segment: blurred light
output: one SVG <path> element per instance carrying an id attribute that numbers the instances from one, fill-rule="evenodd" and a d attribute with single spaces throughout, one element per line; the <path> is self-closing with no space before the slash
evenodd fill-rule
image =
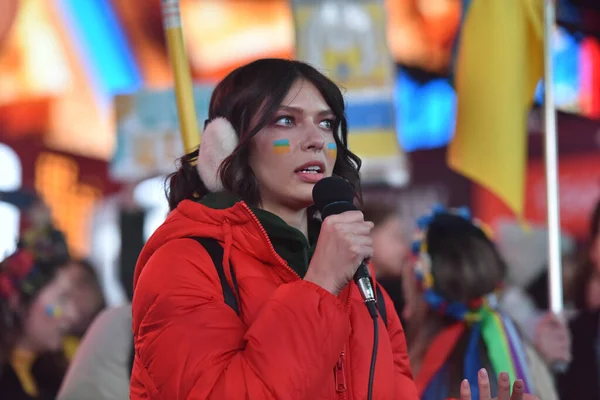
<path id="1" fill-rule="evenodd" d="M 0 202 L 0 220 L 2 224 L 0 231 L 0 261 L 16 249 L 16 244 L 19 236 L 20 222 L 20 213 L 18 208 L 11 204 Z M 4 144 L 0 143 L 0 182 L 0 191 L 7 191 L 17 190 L 21 187 L 22 171 L 20 160 L 15 151 L 11 148 Z"/>
<path id="2" fill-rule="evenodd" d="M 56 28 L 53 24 L 47 4 L 33 0 L 25 0 L 20 2 L 20 7 L 10 35 L 5 40 L 2 44 L 0 54 L 0 102 L 8 103 L 38 96 L 50 96 L 61 94 L 69 85 L 71 78 L 71 73 L 68 63 L 68 58 Z"/>
<path id="3" fill-rule="evenodd" d="M 580 97 L 582 113 L 583 114 L 592 118 L 600 118 L 600 42 L 591 37 L 587 37 L 581 42 L 582 49 L 580 62 L 582 70 L 582 92 Z"/>
<path id="4" fill-rule="evenodd" d="M 126 37 L 109 2 L 105 0 L 59 0 L 60 6 L 72 36 L 76 41 L 80 52 L 85 60 L 93 78 L 98 82 L 100 89 L 105 96 L 120 93 L 133 91 L 141 85 L 142 78 L 131 50 L 127 42 Z"/>
<path id="5" fill-rule="evenodd" d="M 120 255 L 121 246 L 119 226 L 115 218 L 104 218 L 97 223 L 93 228 L 93 237 L 94 245 L 98 251 L 91 253 L 94 255 L 93 262 L 101 272 L 101 277 L 102 285 L 107 302 L 109 306 L 116 306 L 125 303 L 127 299 L 124 290 L 121 285 L 117 267 Z M 102 215 L 107 217 L 110 215 Z"/>
<path id="6" fill-rule="evenodd" d="M 222 78 L 230 70 L 261 57 L 293 57 L 294 49 L 294 28 L 288 1 L 272 1 L 238 0 L 234 2 L 219 0 L 210 0 L 200 1 L 180 1 L 181 13 L 186 35 L 186 47 L 194 74 L 204 79 Z"/>
<path id="7" fill-rule="evenodd" d="M 437 78 L 424 82 L 418 82 L 407 73 L 404 69 L 400 69 L 396 83 L 395 102 L 398 138 L 405 151 L 443 147 L 452 139 L 455 125 L 456 95 L 448 79 Z M 554 72 L 553 83 L 557 108 L 569 112 L 578 113 L 588 117 L 600 117 L 600 93 L 597 89 L 600 85 L 598 70 L 600 63 L 600 47 L 594 39 L 577 34 L 572 34 L 560 27 L 554 33 L 553 52 Z M 539 82 L 534 101 L 539 104 L 543 104 L 543 82 Z"/>
<path id="8" fill-rule="evenodd" d="M 600 118 L 600 44 L 595 38 L 577 33 L 572 34 L 563 28 L 559 27 L 554 34 L 553 53 L 554 71 L 553 84 L 557 109 L 582 115 L 586 117 L 595 118 Z M 535 102 L 541 105 L 544 99 L 544 92 L 543 81 L 540 81 L 536 91 Z"/>
<path id="9" fill-rule="evenodd" d="M 339 20 L 341 16 L 341 12 L 340 5 L 330 2 L 328 2 L 324 4 L 323 3 L 321 11 L 322 23 L 330 25 L 335 25 Z"/>
<path id="10" fill-rule="evenodd" d="M 452 139 L 455 125 L 456 103 L 456 94 L 447 79 L 436 79 L 423 83 L 419 83 L 401 69 L 398 74 L 395 93 L 396 122 L 398 139 L 404 151 L 411 151 L 441 147 L 445 146 Z"/>
<path id="11" fill-rule="evenodd" d="M 60 42 L 55 30 L 43 15 L 43 8 L 36 4 L 29 2 L 23 8 L 22 12 L 30 11 L 23 15 L 22 24 L 22 29 L 28 31 L 27 39 L 34 38 L 36 40 L 23 43 L 27 50 L 26 54 L 29 59 L 27 65 L 28 69 L 28 73 L 32 80 L 31 84 L 35 87 L 46 87 L 51 93 L 59 93 L 65 89 L 69 83 L 70 73 L 66 59 L 66 56 L 61 48 Z"/>
<path id="12" fill-rule="evenodd" d="M 399 64 L 442 74 L 447 73 L 460 23 L 463 6 L 463 3 L 468 7 L 467 0 L 384 0 L 387 11 L 387 38 L 390 51 Z"/>
<path id="13" fill-rule="evenodd" d="M 10 107 L 18 107 L 25 116 L 11 120 L 11 126 L 3 125 L 3 134 L 14 135 L 25 133 L 43 136 L 45 144 L 54 149 L 97 158 L 109 158 L 112 152 L 114 133 L 110 105 L 113 93 L 108 93 L 102 82 L 89 67 L 98 65 L 95 59 L 90 60 L 89 55 L 94 53 L 95 44 L 83 43 L 81 34 L 70 29 L 70 22 L 64 1 L 21 0 L 18 17 L 9 36 L 2 44 L 0 55 L 0 102 Z M 120 64 L 110 65 L 117 73 Z M 88 51 L 83 53 L 76 44 Z M 90 23 L 89 18 L 79 22 Z M 88 0 L 76 4 L 89 4 Z M 30 108 L 29 104 L 40 105 Z M 114 40 L 110 36 L 104 40 Z"/>
<path id="14" fill-rule="evenodd" d="M 554 69 L 553 84 L 555 95 L 556 107 L 565 111 L 580 112 L 579 96 L 581 89 L 581 73 L 580 56 L 581 50 L 580 39 L 570 33 L 563 28 L 559 27 L 554 33 L 553 39 L 552 60 L 554 64 Z M 544 93 L 542 80 L 537 86 L 535 101 L 542 105 Z"/>
<path id="15" fill-rule="evenodd" d="M 133 195 L 136 204 L 141 207 L 147 210 L 147 214 L 144 223 L 144 236 L 146 241 L 164 221 L 169 211 L 168 204 L 165 195 L 165 176 L 159 176 L 142 181 L 135 187 Z"/>
<path id="16" fill-rule="evenodd" d="M 93 186 L 79 182 L 79 168 L 77 164 L 72 158 L 50 153 L 41 153 L 35 163 L 35 189 L 52 210 L 53 217 L 58 228 L 65 233 L 70 250 L 77 256 L 86 256 L 89 250 L 89 224 L 94 205 L 101 198 L 102 194 L 100 190 Z"/>
<path id="17" fill-rule="evenodd" d="M 409 182 L 410 176 L 408 172 L 405 168 L 399 169 L 394 168 L 389 170 L 385 175 L 385 179 L 388 185 L 392 187 L 401 187 L 405 185 Z"/>
<path id="18" fill-rule="evenodd" d="M 351 7 L 347 6 L 343 9 L 344 13 L 342 17 L 350 27 L 351 25 L 354 30 L 363 31 L 368 34 L 372 29 L 372 21 L 362 8 L 356 7 Z"/>

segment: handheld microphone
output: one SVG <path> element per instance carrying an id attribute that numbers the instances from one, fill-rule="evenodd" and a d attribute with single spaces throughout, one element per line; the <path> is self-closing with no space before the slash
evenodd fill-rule
<path id="1" fill-rule="evenodd" d="M 321 214 L 323 221 L 330 215 L 340 214 L 344 212 L 358 210 L 358 209 L 353 203 L 354 195 L 354 191 L 351 185 L 345 180 L 336 176 L 322 179 L 315 184 L 312 192 L 314 204 Z M 368 266 L 364 259 L 354 274 L 354 280 L 357 285 L 372 318 L 377 318 L 378 314 L 375 294 Z"/>

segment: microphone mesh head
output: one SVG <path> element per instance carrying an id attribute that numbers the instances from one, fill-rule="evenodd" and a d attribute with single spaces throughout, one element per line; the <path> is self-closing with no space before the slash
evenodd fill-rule
<path id="1" fill-rule="evenodd" d="M 336 202 L 345 202 L 352 203 L 355 195 L 352 185 L 341 177 L 334 176 L 332 177 L 324 178 L 315 184 L 312 194 L 314 203 L 317 208 L 321 213 L 326 205 Z"/>

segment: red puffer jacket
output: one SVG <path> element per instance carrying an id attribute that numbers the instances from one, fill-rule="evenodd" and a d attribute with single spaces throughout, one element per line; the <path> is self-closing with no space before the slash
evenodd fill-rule
<path id="1" fill-rule="evenodd" d="M 218 210 L 185 200 L 167 219 L 146 245 L 139 259 L 134 280 L 133 323 L 136 353 L 131 381 L 131 399 L 213 399 L 217 400 L 240 399 L 366 399 L 373 335 L 372 321 L 353 282 L 337 297 L 312 283 L 302 280 L 275 251 L 260 221 L 245 203 L 239 202 L 227 209 Z M 386 297 L 388 328 L 379 319 L 380 333 L 374 389 L 374 399 L 418 400 L 417 392 L 411 375 L 403 330 L 390 298 Z M 224 249 L 224 259 L 233 263 L 240 294 L 240 317 L 224 301 L 220 281 L 211 257 L 191 236 L 211 237 L 219 241 Z M 226 264 L 224 270 L 230 275 Z"/>

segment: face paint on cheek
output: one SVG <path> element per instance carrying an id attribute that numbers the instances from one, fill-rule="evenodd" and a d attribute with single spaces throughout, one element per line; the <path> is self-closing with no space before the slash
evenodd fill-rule
<path id="1" fill-rule="evenodd" d="M 45 314 L 52 318 L 58 318 L 62 315 L 62 311 L 60 307 L 55 305 L 48 305 L 45 309 Z"/>
<path id="2" fill-rule="evenodd" d="M 337 156 L 337 148 L 336 143 L 329 143 L 328 142 L 327 149 L 328 156 L 335 159 Z"/>
<path id="3" fill-rule="evenodd" d="M 290 141 L 287 139 L 282 139 L 280 140 L 275 140 L 273 143 L 273 150 L 275 154 L 286 154 L 290 152 Z"/>

